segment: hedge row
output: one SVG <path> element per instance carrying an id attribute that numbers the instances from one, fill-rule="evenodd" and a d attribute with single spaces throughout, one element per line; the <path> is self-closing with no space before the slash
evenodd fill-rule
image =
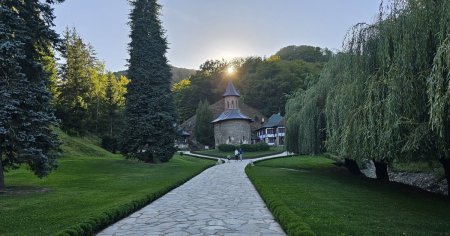
<path id="1" fill-rule="evenodd" d="M 219 150 L 223 152 L 230 152 L 240 148 L 245 152 L 251 152 L 264 151 L 268 151 L 270 150 L 270 146 L 266 143 L 258 143 L 256 144 L 243 144 L 238 146 L 227 144 L 220 144 L 218 147 Z"/>
<path id="2" fill-rule="evenodd" d="M 249 168 L 253 168 L 251 166 L 247 166 L 245 170 L 247 175 L 253 184 L 271 212 L 287 234 L 291 236 L 305 236 L 316 235 L 312 230 L 309 225 L 302 220 L 302 218 L 290 210 L 289 206 L 285 204 L 273 194 L 272 189 L 268 188 L 265 184 L 259 181 L 248 173 Z"/>
<path id="3" fill-rule="evenodd" d="M 187 178 L 180 181 L 175 184 L 155 193 L 146 196 L 140 199 L 129 202 L 118 207 L 104 212 L 97 216 L 90 218 L 83 222 L 79 223 L 57 233 L 56 235 L 61 236 L 72 236 L 93 235 L 98 232 L 105 228 L 126 217 L 137 211 L 157 199 L 161 197 L 170 191 L 183 184 L 195 176 L 195 175 Z M 203 171 L 211 166 L 208 166 L 202 170 Z"/>

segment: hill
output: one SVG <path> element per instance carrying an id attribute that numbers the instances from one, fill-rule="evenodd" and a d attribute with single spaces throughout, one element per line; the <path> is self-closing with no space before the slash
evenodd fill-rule
<path id="1" fill-rule="evenodd" d="M 172 66 L 169 66 L 171 67 L 172 79 L 172 84 L 176 83 L 184 79 L 190 78 L 188 77 L 192 75 L 197 71 L 193 69 L 181 68 L 176 67 Z M 118 76 L 123 75 L 127 76 L 127 70 L 123 70 L 123 71 L 114 72 L 114 75 Z"/>
<path id="2" fill-rule="evenodd" d="M 63 153 L 61 158 L 74 157 L 87 157 L 85 156 L 94 157 L 102 157 L 121 156 L 119 155 L 115 155 L 100 147 L 100 142 L 101 142 L 99 138 L 94 136 L 88 136 L 82 137 L 70 136 L 61 130 L 56 128 L 55 132 L 58 136 L 62 144 L 61 146 Z"/>

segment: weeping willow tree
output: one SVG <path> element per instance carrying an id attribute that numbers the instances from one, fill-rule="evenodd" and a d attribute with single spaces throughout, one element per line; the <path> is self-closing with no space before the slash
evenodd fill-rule
<path id="1" fill-rule="evenodd" d="M 380 13 L 377 21 L 372 24 L 357 24 L 344 42 L 343 51 L 340 56 L 334 58 L 336 66 L 327 65 L 317 85 L 288 101 L 287 143 L 292 145 L 297 137 L 296 147 L 299 152 L 305 151 L 311 153 L 316 150 L 306 148 L 311 140 L 315 140 L 321 128 L 316 124 L 326 124 L 326 150 L 348 160 L 357 161 L 370 159 L 374 161 L 378 179 L 388 180 L 387 166 L 394 160 L 403 160 L 439 158 L 445 169 L 447 178 L 449 174 L 449 141 L 450 137 L 449 126 L 449 96 L 448 47 L 450 1 L 404 0 L 393 0 L 389 4 L 380 6 Z M 325 120 L 320 116 L 318 111 L 325 112 Z M 324 102 L 323 98 L 323 93 L 327 94 Z M 321 90 L 319 85 L 327 87 Z"/>
<path id="2" fill-rule="evenodd" d="M 327 95 L 330 89 L 334 87 L 338 80 L 334 79 L 342 65 L 340 58 L 345 55 L 337 54 L 332 57 L 321 73 L 319 81 L 308 89 L 298 91 L 287 101 L 286 108 L 286 146 L 288 151 L 303 154 L 317 154 L 325 151 L 326 131 L 325 106 Z"/>
<path id="3" fill-rule="evenodd" d="M 450 183 L 450 72 L 449 68 L 450 64 L 450 39 L 447 31 L 447 35 L 442 34 L 445 38 L 444 42 L 440 46 L 434 59 L 432 72 L 428 82 L 428 89 L 430 108 L 430 121 L 431 127 L 437 137 L 436 139 L 437 155 L 444 168 L 446 176 L 447 183 Z"/>
<path id="4" fill-rule="evenodd" d="M 448 29 L 448 19 L 449 5 L 447 1 L 392 1 L 390 5 L 381 11 L 378 21 L 371 25 L 358 25 L 345 45 L 345 52 L 349 54 L 347 61 L 349 71 L 346 75 L 344 81 L 328 98 L 328 117 L 340 121 L 336 123 L 330 122 L 328 129 L 330 138 L 329 149 L 338 151 L 341 155 L 356 160 L 371 159 L 375 162 L 377 178 L 388 180 L 387 165 L 395 159 L 408 160 L 422 158 L 422 159 L 434 157 L 437 151 L 434 144 L 436 137 L 431 130 L 429 124 L 429 108 L 426 82 L 433 67 L 433 62 L 437 49 L 444 41 L 438 37 Z"/>

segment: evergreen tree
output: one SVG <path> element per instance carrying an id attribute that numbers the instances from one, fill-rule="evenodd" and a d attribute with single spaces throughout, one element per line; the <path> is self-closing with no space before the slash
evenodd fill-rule
<path id="1" fill-rule="evenodd" d="M 210 122 L 214 119 L 212 112 L 209 107 L 209 103 L 206 99 L 205 101 L 201 102 L 200 101 L 196 111 L 196 121 L 195 125 L 194 134 L 196 138 L 200 143 L 212 146 L 214 145 L 214 133 L 213 126 Z"/>
<path id="2" fill-rule="evenodd" d="M 77 33 L 75 29 L 67 29 L 64 34 L 64 49 L 61 54 L 65 61 L 60 68 L 60 83 L 58 86 L 57 109 L 57 116 L 62 120 L 62 128 L 67 131 L 83 134 L 89 129 L 97 131 L 98 112 L 100 100 L 104 95 L 106 82 L 103 75 L 103 65 L 95 58 L 93 50 L 89 45 L 85 43 Z"/>
<path id="3" fill-rule="evenodd" d="M 153 162 L 157 160 L 164 162 L 168 161 L 173 155 L 175 151 L 174 144 L 176 133 L 176 115 L 172 95 L 170 90 L 171 76 L 170 68 L 165 55 L 168 47 L 159 18 L 159 12 L 161 7 L 156 0 L 131 0 L 132 7 L 132 11 L 130 15 L 131 39 L 129 46 L 129 50 L 130 54 L 128 76 L 130 82 L 127 88 L 125 118 L 126 127 L 122 133 L 121 144 L 121 149 L 123 153 L 130 157 L 136 157 L 141 160 L 147 162 Z"/>
<path id="4" fill-rule="evenodd" d="M 108 73 L 106 76 L 107 81 L 105 91 L 105 99 L 101 106 L 101 113 L 100 124 L 107 124 L 101 127 L 102 133 L 104 133 L 111 137 L 116 138 L 118 130 L 121 130 L 123 118 L 123 112 L 125 101 L 126 87 L 129 81 L 125 76 L 120 76 L 117 78 L 113 73 Z"/>
<path id="5" fill-rule="evenodd" d="M 197 96 L 193 96 L 191 81 L 188 79 L 184 79 L 172 85 L 172 90 L 174 98 L 174 102 L 176 107 L 178 118 L 178 123 L 182 123 L 194 115 L 195 113 L 193 105 L 199 102 L 195 102 L 198 98 Z"/>
<path id="6" fill-rule="evenodd" d="M 44 67 L 45 63 L 44 55 L 50 55 L 49 45 L 53 46 L 58 40 L 58 35 L 52 30 L 53 10 L 49 4 L 63 1 L 48 1 L 31 0 L 27 1 L 3 0 L 0 6 L 0 112 L 0 189 L 4 187 L 4 180 L 3 171 L 13 168 L 18 168 L 20 164 L 27 164 L 31 170 L 39 177 L 43 177 L 56 167 L 56 158 L 59 144 L 56 136 L 50 128 L 57 123 L 51 107 L 52 96 L 48 89 L 50 83 L 49 74 L 45 73 Z"/>

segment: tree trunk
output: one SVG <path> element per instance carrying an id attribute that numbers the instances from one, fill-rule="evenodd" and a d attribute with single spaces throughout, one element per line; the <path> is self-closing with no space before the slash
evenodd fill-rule
<path id="1" fill-rule="evenodd" d="M 98 134 L 98 128 L 99 112 L 99 99 L 97 95 L 96 111 L 96 115 L 95 128 L 95 133 Z"/>
<path id="2" fill-rule="evenodd" d="M 448 196 L 450 196 L 450 186 L 449 188 L 450 182 L 450 159 L 444 158 L 440 158 L 439 160 L 441 163 L 443 167 L 445 172 L 445 176 L 447 181 L 448 191 Z"/>
<path id="3" fill-rule="evenodd" d="M 386 162 L 382 161 L 381 162 L 379 161 L 373 160 L 376 170 L 376 175 L 378 180 L 387 181 L 389 181 L 389 177 L 387 168 L 388 164 Z"/>
<path id="4" fill-rule="evenodd" d="M 362 172 L 361 172 L 359 167 L 356 161 L 352 159 L 346 158 L 345 159 L 345 165 L 349 171 L 351 173 L 355 175 L 362 175 Z"/>

